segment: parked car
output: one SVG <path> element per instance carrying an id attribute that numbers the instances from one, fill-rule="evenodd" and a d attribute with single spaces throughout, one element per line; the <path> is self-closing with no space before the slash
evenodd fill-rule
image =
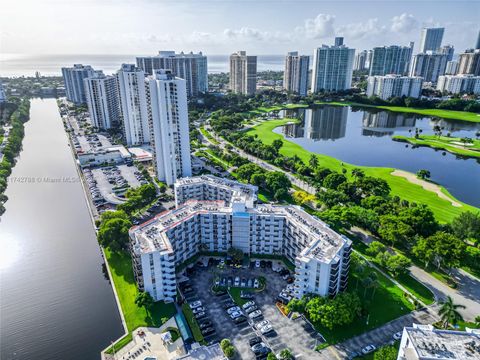
<path id="1" fill-rule="evenodd" d="M 260 280 L 256 279 L 254 281 L 254 288 L 259 288 L 259 284 L 260 286 L 259 282 L 259 281 Z"/>
<path id="2" fill-rule="evenodd" d="M 260 268 L 260 260 L 256 260 L 255 262 L 255 266 L 256 268 Z"/>
<path id="3" fill-rule="evenodd" d="M 392 336 L 395 341 L 397 341 L 401 339 L 402 337 L 402 332 L 400 332 L 402 331 L 398 332 L 394 334 L 392 335 L 394 336 Z"/>
<path id="4" fill-rule="evenodd" d="M 226 301 L 228 302 L 224 303 L 224 309 L 228 309 L 236 306 L 236 304 L 235 303 L 231 301 Z"/>
<path id="5" fill-rule="evenodd" d="M 242 305 L 242 307 L 244 310 L 256 304 L 255 303 L 254 301 L 250 301 L 246 302 L 246 303 Z"/>
<path id="6" fill-rule="evenodd" d="M 230 314 L 234 312 L 239 312 L 241 311 L 240 307 L 236 306 L 235 306 L 233 307 L 232 307 L 228 309 L 227 308 L 227 313 Z"/>
<path id="7" fill-rule="evenodd" d="M 243 316 L 240 316 L 234 319 L 234 322 L 235 324 L 239 324 L 244 322 L 248 319 L 246 317 L 242 315 Z"/>
<path id="8" fill-rule="evenodd" d="M 254 336 L 256 337 L 253 337 L 249 339 L 249 343 L 250 347 L 251 347 L 262 342 L 262 339 L 258 336 Z"/>
<path id="9" fill-rule="evenodd" d="M 234 286 L 237 287 L 240 285 L 240 279 L 239 277 L 235 277 Z"/>
<path id="10" fill-rule="evenodd" d="M 251 345 L 251 350 L 255 353 L 260 353 L 262 348 L 266 347 L 266 345 L 262 342 L 258 342 L 260 343 L 257 343 L 252 346 Z"/>
<path id="11" fill-rule="evenodd" d="M 376 350 L 376 346 L 372 344 L 371 344 L 361 349 L 361 352 L 365 355 L 370 353 Z"/>
<path id="12" fill-rule="evenodd" d="M 230 316 L 234 321 L 235 319 L 240 317 L 244 315 L 241 312 L 237 311 L 236 311 L 232 313 L 231 312 Z"/>
<path id="13" fill-rule="evenodd" d="M 202 306 L 202 302 L 200 301 L 195 301 L 190 304 L 190 308 L 194 309 Z"/>
<path id="14" fill-rule="evenodd" d="M 206 316 L 205 312 L 200 312 L 194 315 L 195 319 L 197 319 L 197 320 L 205 318 Z"/>
<path id="15" fill-rule="evenodd" d="M 226 292 L 228 291 L 222 290 L 221 290 L 217 292 L 216 291 L 215 296 L 222 296 L 228 293 Z"/>
<path id="16" fill-rule="evenodd" d="M 212 322 L 210 320 L 206 320 L 202 322 L 201 322 L 199 326 L 200 326 L 201 330 L 203 328 L 211 327 L 212 326 Z"/>
<path id="17" fill-rule="evenodd" d="M 249 316 L 252 320 L 253 319 L 260 317 L 262 314 L 261 310 L 256 310 L 249 314 Z"/>
<path id="18" fill-rule="evenodd" d="M 264 320 L 260 322 L 256 324 L 255 323 L 255 327 L 258 329 L 260 329 L 265 326 L 269 324 L 270 324 L 269 320 Z"/>
<path id="19" fill-rule="evenodd" d="M 205 308 L 203 307 L 199 307 L 192 309 L 192 312 L 195 314 L 203 312 L 205 312 Z"/>
<path id="20" fill-rule="evenodd" d="M 266 334 L 274 330 L 273 329 L 273 328 L 271 324 L 268 324 L 266 325 L 260 329 L 260 331 L 262 334 Z"/>
<path id="21" fill-rule="evenodd" d="M 240 286 L 242 287 L 246 287 L 247 282 L 245 278 L 242 278 L 241 281 Z"/>
<path id="22" fill-rule="evenodd" d="M 253 312 L 254 311 L 258 310 L 258 307 L 254 305 L 252 306 L 251 306 L 246 309 L 245 310 L 246 313 L 249 314 Z"/>

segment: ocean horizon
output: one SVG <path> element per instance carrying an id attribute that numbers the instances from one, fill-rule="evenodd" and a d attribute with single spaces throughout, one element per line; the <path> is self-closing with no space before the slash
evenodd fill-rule
<path id="1" fill-rule="evenodd" d="M 135 63 L 135 56 L 143 56 L 142 54 L 132 55 L 85 54 L 51 55 L 4 54 L 0 56 L 0 77 L 34 76 L 36 71 L 45 76 L 61 76 L 61 67 L 71 66 L 76 63 L 86 64 L 90 65 L 97 70 L 102 70 L 106 74 L 111 74 L 116 72 L 120 67 L 122 63 Z M 285 55 L 258 55 L 257 71 L 264 71 L 269 70 L 278 71 L 283 71 Z M 208 59 L 208 73 L 215 73 L 228 72 L 229 64 L 229 55 L 207 55 Z"/>

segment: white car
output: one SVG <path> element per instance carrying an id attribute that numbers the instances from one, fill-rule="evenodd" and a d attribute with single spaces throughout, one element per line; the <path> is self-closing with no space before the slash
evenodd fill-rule
<path id="1" fill-rule="evenodd" d="M 233 307 L 232 307 L 228 309 L 227 308 L 227 313 L 230 314 L 234 313 L 235 312 L 239 312 L 242 310 L 237 306 Z"/>
<path id="2" fill-rule="evenodd" d="M 190 308 L 193 309 L 199 307 L 203 306 L 202 305 L 202 302 L 200 301 L 196 301 L 190 304 Z"/>
<path id="3" fill-rule="evenodd" d="M 396 332 L 398 333 L 393 334 L 393 339 L 397 341 L 401 339 L 402 337 L 402 332 Z"/>
<path id="4" fill-rule="evenodd" d="M 196 308 L 195 308 L 191 311 L 195 314 L 202 312 L 206 311 L 205 310 L 205 308 L 203 307 L 198 307 Z"/>
<path id="5" fill-rule="evenodd" d="M 249 317 L 252 319 L 254 319 L 262 315 L 262 314 L 261 310 L 257 310 L 249 314 Z"/>
<path id="6" fill-rule="evenodd" d="M 272 325 L 269 324 L 265 326 L 260 329 L 260 330 L 262 334 L 266 334 L 272 331 L 273 329 Z"/>
<path id="7" fill-rule="evenodd" d="M 255 304 L 255 302 L 253 301 L 249 301 L 247 302 L 243 305 L 242 306 L 242 307 L 244 310 L 250 307 L 250 306 L 254 306 Z"/>
<path id="8" fill-rule="evenodd" d="M 234 282 L 234 286 L 237 287 L 240 285 L 240 278 L 238 277 L 236 277 Z"/>
<path id="9" fill-rule="evenodd" d="M 259 283 L 258 279 L 255 279 L 254 284 L 254 288 L 259 288 Z"/>
<path id="10" fill-rule="evenodd" d="M 365 355 L 370 353 L 376 350 L 376 346 L 372 344 L 369 345 L 361 349 L 361 352 Z"/>
<path id="11" fill-rule="evenodd" d="M 255 325 L 257 329 L 260 329 L 267 325 L 271 324 L 270 323 L 268 320 L 264 320 Z"/>
<path id="12" fill-rule="evenodd" d="M 256 268 L 260 268 L 261 265 L 259 260 L 256 260 L 255 262 L 255 266 Z"/>
<path id="13" fill-rule="evenodd" d="M 230 317 L 233 319 L 235 319 L 242 316 L 244 314 L 240 313 L 242 312 L 236 311 L 232 313 L 231 312 Z"/>

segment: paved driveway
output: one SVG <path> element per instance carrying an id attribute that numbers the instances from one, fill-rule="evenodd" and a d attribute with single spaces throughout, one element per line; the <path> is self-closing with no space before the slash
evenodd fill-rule
<path id="1" fill-rule="evenodd" d="M 453 289 L 442 282 L 438 280 L 422 269 L 413 265 L 410 269 L 412 276 L 430 288 L 434 293 L 437 299 L 442 300 L 449 296 L 451 296 L 455 303 L 464 305 L 467 309 L 459 309 L 465 320 L 472 321 L 480 314 L 480 280 L 467 273 L 462 270 L 455 270 L 452 272 L 452 276 L 458 284 L 458 289 Z"/>

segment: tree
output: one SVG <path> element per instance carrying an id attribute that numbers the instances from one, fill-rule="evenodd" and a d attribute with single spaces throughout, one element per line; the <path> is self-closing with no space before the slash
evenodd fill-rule
<path id="1" fill-rule="evenodd" d="M 267 189 L 271 192 L 275 194 L 279 189 L 282 189 L 286 191 L 291 188 L 291 183 L 286 174 L 282 172 L 276 171 L 272 172 L 267 173 L 266 178 L 266 183 Z"/>
<path id="2" fill-rule="evenodd" d="M 223 349 L 223 351 L 225 355 L 228 359 L 232 359 L 235 355 L 235 348 L 231 345 Z"/>
<path id="3" fill-rule="evenodd" d="M 361 178 L 365 176 L 365 174 L 363 170 L 359 168 L 353 168 L 351 172 L 353 177 L 357 178 Z"/>
<path id="4" fill-rule="evenodd" d="M 385 215 L 380 217 L 380 225 L 378 229 L 378 233 L 381 238 L 393 245 L 401 243 L 400 244 L 404 245 L 408 243 L 414 233 L 412 228 L 408 225 L 401 221 L 397 216 L 393 215 Z"/>
<path id="5" fill-rule="evenodd" d="M 380 242 L 378 241 L 374 241 L 370 243 L 366 251 L 368 255 L 375 256 L 379 253 L 387 251 L 386 250 L 386 246 Z"/>
<path id="6" fill-rule="evenodd" d="M 128 243 L 129 239 L 128 231 L 132 225 L 130 221 L 125 219 L 121 217 L 115 217 L 102 222 L 98 232 L 98 238 L 99 242 L 103 247 L 107 247 L 114 251 L 118 251 L 125 248 Z"/>
<path id="7" fill-rule="evenodd" d="M 452 220 L 451 227 L 454 235 L 463 240 L 472 239 L 476 242 L 480 241 L 480 213 L 475 213 L 469 211 L 463 212 L 457 217 Z"/>
<path id="8" fill-rule="evenodd" d="M 475 320 L 475 325 L 476 327 L 480 327 L 480 315 L 479 315 L 475 317 L 474 322 Z"/>
<path id="9" fill-rule="evenodd" d="M 388 258 L 386 265 L 387 269 L 394 274 L 395 277 L 399 276 L 399 275 L 408 273 L 408 268 L 409 268 L 411 264 L 411 260 L 404 256 L 400 254 L 396 254 Z"/>
<path id="10" fill-rule="evenodd" d="M 278 153 L 278 152 L 283 145 L 283 141 L 280 139 L 277 139 L 273 140 L 272 144 L 271 144 L 274 149 L 275 147 L 276 152 Z"/>
<path id="11" fill-rule="evenodd" d="M 423 238 L 419 240 L 413 249 L 413 253 L 420 259 L 424 259 L 426 266 L 432 261 L 435 261 L 438 269 L 442 266 L 449 268 L 455 267 L 459 265 L 460 261 L 465 255 L 465 244 L 453 235 L 445 232 L 438 232 L 433 235 L 425 239 Z"/>
<path id="12" fill-rule="evenodd" d="M 444 328 L 446 329 L 449 324 L 456 325 L 459 321 L 463 321 L 463 317 L 458 311 L 458 309 L 463 309 L 467 308 L 463 305 L 458 304 L 454 304 L 453 299 L 449 296 L 447 296 L 446 300 L 442 303 L 438 313 L 440 317 Z"/>
<path id="13" fill-rule="evenodd" d="M 431 177 L 430 171 L 425 169 L 420 169 L 422 170 L 417 171 L 416 176 L 417 174 L 417 177 L 423 180 L 424 180 Z"/>
<path id="14" fill-rule="evenodd" d="M 359 316 L 361 308 L 361 303 L 357 294 L 353 293 L 342 293 L 331 299 L 316 297 L 309 300 L 306 306 L 306 311 L 308 315 L 313 322 L 318 322 L 323 326 L 329 329 L 333 329 L 336 325 L 340 326 L 349 324 L 355 320 Z"/>
<path id="15" fill-rule="evenodd" d="M 414 233 L 422 236 L 427 237 L 435 233 L 439 229 L 439 225 L 437 221 L 433 212 L 427 205 L 422 204 L 417 206 L 412 206 L 402 209 L 398 215 L 399 220 L 408 225 L 412 228 Z"/>
<path id="16" fill-rule="evenodd" d="M 235 248 L 232 247 L 228 249 L 227 254 L 232 257 L 233 260 L 237 263 L 239 263 L 243 261 L 244 254 L 243 254 L 242 250 Z"/>
<path id="17" fill-rule="evenodd" d="M 395 346 L 388 345 L 386 346 L 381 347 L 376 351 L 374 352 L 373 359 L 376 360 L 396 360 L 398 355 L 398 351 Z"/>
<path id="18" fill-rule="evenodd" d="M 146 292 L 138 292 L 135 299 L 135 304 L 140 307 L 144 307 L 147 311 L 148 312 L 150 311 L 154 303 L 154 301 L 150 293 Z"/>
<path id="19" fill-rule="evenodd" d="M 265 174 L 261 173 L 255 173 L 251 176 L 250 181 L 250 183 L 254 185 L 259 187 L 263 187 L 265 185 L 265 181 L 266 179 Z"/>
<path id="20" fill-rule="evenodd" d="M 267 355 L 267 360 L 277 360 L 277 357 L 274 355 L 276 354 L 270 353 Z"/>
<path id="21" fill-rule="evenodd" d="M 342 174 L 334 173 L 327 175 L 323 181 L 322 185 L 327 188 L 330 189 L 337 189 L 338 186 L 346 181 L 346 177 Z"/>
<path id="22" fill-rule="evenodd" d="M 312 169 L 316 169 L 318 167 L 319 163 L 318 156 L 312 153 L 309 159 L 309 164 Z"/>
<path id="23" fill-rule="evenodd" d="M 305 310 L 306 304 L 307 302 L 305 298 L 300 299 L 293 298 L 287 305 L 287 309 L 291 312 L 296 312 L 303 313 Z"/>
<path id="24" fill-rule="evenodd" d="M 280 359 L 285 360 L 291 360 L 293 359 L 293 355 L 291 351 L 287 348 L 286 348 L 282 350 L 279 355 L 280 355 Z"/>

